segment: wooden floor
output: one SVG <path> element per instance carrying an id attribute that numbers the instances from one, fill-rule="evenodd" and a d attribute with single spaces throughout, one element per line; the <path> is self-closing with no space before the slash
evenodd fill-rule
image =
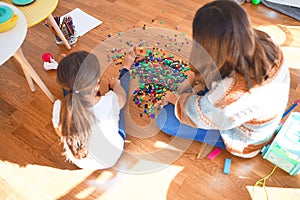
<path id="1" fill-rule="evenodd" d="M 257 181 L 271 172 L 274 167 L 272 163 L 263 159 L 261 155 L 251 159 L 243 159 L 235 157 L 223 150 L 212 162 L 205 157 L 201 159 L 196 158 L 198 151 L 202 147 L 201 143 L 170 137 L 156 129 L 154 121 L 146 117 L 138 117 L 133 107 L 130 111 L 131 119 L 136 123 L 128 128 L 128 135 L 124 153 L 114 169 L 94 171 L 78 169 L 70 163 L 66 163 L 61 155 L 62 148 L 52 126 L 51 117 L 53 104 L 39 88 L 33 94 L 30 90 L 23 73 L 17 61 L 13 57 L 0 67 L 0 195 L 0 199 L 26 199 L 30 200 L 41 199 L 155 199 L 183 199 L 187 200 L 196 199 L 218 199 L 245 200 L 250 199 L 254 194 L 255 199 L 266 199 L 263 189 L 257 187 L 252 193 L 252 187 Z M 51 52 L 58 62 L 62 55 L 81 50 L 91 51 L 104 40 L 108 40 L 108 34 L 115 35 L 133 28 L 152 27 L 158 27 L 170 29 L 191 36 L 191 25 L 194 13 L 201 6 L 208 1 L 184 0 L 153 0 L 149 1 L 129 0 L 104 0 L 100 1 L 88 0 L 62 0 L 59 4 L 53 15 L 63 15 L 74 9 L 79 8 L 102 21 L 101 25 L 79 38 L 78 42 L 69 51 L 63 46 L 56 45 L 53 36 L 42 23 L 29 29 L 25 40 L 22 46 L 24 54 L 56 98 L 61 100 L 62 96 L 61 89 L 56 82 L 56 71 L 45 71 L 43 68 L 42 53 Z M 289 105 L 300 97 L 300 22 L 260 5 L 243 4 L 254 26 L 269 33 L 282 48 L 291 69 L 291 85 Z M 300 199 L 300 175 L 291 176 L 277 167 L 274 173 L 266 182 L 269 199 Z M 223 164 L 226 157 L 232 160 L 230 175 L 223 174 Z M 108 76 L 117 76 L 116 69 L 104 71 L 103 81 Z M 214 147 L 207 146 L 206 153 Z M 300 111 L 300 107 L 296 107 L 295 111 Z"/>

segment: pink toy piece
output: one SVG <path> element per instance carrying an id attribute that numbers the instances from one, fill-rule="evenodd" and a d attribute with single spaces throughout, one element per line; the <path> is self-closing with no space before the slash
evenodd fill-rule
<path id="1" fill-rule="evenodd" d="M 221 153 L 221 149 L 220 148 L 215 148 L 208 156 L 208 158 L 209 160 L 213 160 L 215 157 Z"/>
<path id="2" fill-rule="evenodd" d="M 46 62 L 51 62 L 51 57 L 53 60 L 53 57 L 51 53 L 47 52 L 43 54 L 42 57 L 43 61 Z"/>

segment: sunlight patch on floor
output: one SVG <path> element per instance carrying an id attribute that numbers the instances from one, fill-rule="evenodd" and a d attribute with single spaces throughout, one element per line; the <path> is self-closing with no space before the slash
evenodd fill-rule
<path id="1" fill-rule="evenodd" d="M 178 151 L 182 152 L 183 151 L 179 149 L 171 145 L 170 145 L 167 143 L 159 141 L 157 141 L 154 143 L 154 147 L 158 148 L 171 150 Z"/>
<path id="2" fill-rule="evenodd" d="M 117 174 L 118 180 L 112 185 L 103 193 L 101 195 L 98 199 L 112 200 L 119 199 L 135 199 L 138 197 L 139 199 L 148 200 L 148 199 L 163 200 L 167 199 L 168 190 L 171 183 L 174 178 L 184 168 L 180 166 L 170 165 L 165 167 L 158 171 L 150 173 L 130 174 L 122 173 L 118 176 Z M 139 171 L 146 165 L 159 165 L 160 163 L 141 160 L 140 162 L 135 165 L 133 171 Z M 99 185 L 99 189 L 103 190 L 104 185 Z M 161 163 L 162 167 L 166 163 Z"/>
<path id="3" fill-rule="evenodd" d="M 278 26 L 274 25 L 269 25 L 265 26 L 261 26 L 257 27 L 257 29 L 265 32 L 270 35 L 270 36 L 278 45 L 282 45 L 286 40 L 286 35 L 284 31 Z"/>
<path id="4" fill-rule="evenodd" d="M 150 199 L 154 199 L 158 200 L 167 198 L 168 190 L 171 183 L 174 178 L 184 167 L 172 165 L 166 165 L 166 163 L 162 163 L 140 160 L 137 164 L 133 166 L 132 171 L 137 171 L 141 173 L 135 174 L 123 172 L 114 173 L 106 170 L 99 171 L 94 175 L 95 171 L 87 170 L 63 170 L 45 166 L 33 165 L 28 165 L 25 167 L 20 167 L 19 165 L 5 161 L 0 161 L 0 177 L 6 181 L 9 186 L 17 193 L 21 193 L 24 198 L 33 200 L 42 198 L 45 200 L 64 198 L 66 195 L 75 197 L 73 199 L 85 199 L 91 196 L 96 199 L 104 199 L 108 200 L 113 199 L 134 199 L 138 196 L 141 199 L 145 200 Z M 149 173 L 142 173 L 142 170 L 150 166 L 155 166 L 159 170 Z M 33 191 L 32 188 L 39 188 Z"/>
<path id="5" fill-rule="evenodd" d="M 267 26 L 262 26 L 256 27 L 257 29 L 265 32 L 269 34 L 270 36 L 281 48 L 282 49 L 286 64 L 291 68 L 296 69 L 300 69 L 300 61 L 299 57 L 300 53 L 300 48 L 299 44 L 298 47 L 299 41 L 294 41 L 296 40 L 300 40 L 300 27 L 298 26 L 294 26 L 274 25 L 269 25 Z M 293 35 L 296 36 L 294 40 L 292 38 L 287 38 L 285 32 L 288 32 Z"/>
<path id="6" fill-rule="evenodd" d="M 289 67 L 289 68 L 296 69 L 300 69 L 300 58 L 299 60 L 300 52 L 300 48 L 296 47 L 290 47 L 286 46 L 288 47 L 281 47 L 282 50 L 285 57 L 285 60 L 286 62 Z M 300 35 L 299 36 L 300 38 Z"/>
<path id="7" fill-rule="evenodd" d="M 74 196 L 78 199 L 85 199 L 97 189 L 96 185 L 103 185 L 107 183 L 107 182 L 111 182 L 111 180 L 115 180 L 114 174 L 112 172 L 106 171 L 103 170 L 103 171 L 100 176 L 95 179 L 90 178 L 87 180 L 87 184 L 90 186 L 83 189 L 78 193 Z"/>
<path id="8" fill-rule="evenodd" d="M 296 199 L 300 199 L 300 189 L 298 188 L 286 188 L 270 187 L 266 187 L 267 195 L 268 195 L 268 199 L 273 200 L 279 200 L 288 199 L 292 200 Z M 264 189 L 264 188 L 261 187 L 247 186 L 246 187 L 252 199 L 253 200 L 262 200 L 267 199 L 266 193 Z"/>
<path id="9" fill-rule="evenodd" d="M 80 183 L 88 177 L 93 171 L 85 170 L 63 170 L 45 166 L 34 165 L 30 165 L 30 164 L 25 167 L 20 167 L 19 165 L 15 164 L 5 161 L 0 161 L 0 176 L 12 187 L 26 198 L 32 200 L 37 199 L 41 199 L 42 196 L 44 200 L 51 199 L 56 199 L 61 196 Z M 34 191 L 32 191 L 32 188 L 39 188 Z M 44 175 L 47 174 L 47 176 Z"/>

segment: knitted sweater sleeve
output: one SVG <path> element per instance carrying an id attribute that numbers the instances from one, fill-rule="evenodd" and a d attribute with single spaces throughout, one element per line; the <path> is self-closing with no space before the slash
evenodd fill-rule
<path id="1" fill-rule="evenodd" d="M 232 128 L 240 125 L 253 117 L 249 114 L 245 115 L 238 114 L 238 118 L 236 117 L 237 113 L 233 113 L 237 110 L 234 108 L 229 108 L 226 102 L 220 103 L 225 97 L 227 92 L 232 85 L 232 79 L 228 78 L 219 83 L 214 86 L 205 96 L 201 96 L 190 94 L 185 94 L 181 95 L 176 103 L 175 108 L 175 114 L 178 119 L 182 123 L 189 125 L 196 128 L 225 130 Z M 239 109 L 243 109 L 242 105 Z M 240 113 L 240 110 L 236 111 Z"/>
<path id="2" fill-rule="evenodd" d="M 175 114 L 180 122 L 191 126 L 196 128 L 211 129 L 224 130 L 232 128 L 238 126 L 247 120 L 246 118 L 235 121 L 231 120 L 230 117 L 226 113 L 226 109 L 222 108 L 219 108 L 215 106 L 209 101 L 207 96 L 200 97 L 200 96 L 189 94 L 185 94 L 180 96 L 175 106 Z"/>
<path id="3" fill-rule="evenodd" d="M 184 94 L 180 96 L 175 106 L 175 114 L 180 122 L 196 128 L 211 129 L 224 130 L 228 130 L 245 124 L 252 121 L 254 119 L 261 121 L 268 119 L 267 121 L 273 119 L 279 112 L 277 109 L 278 106 L 282 110 L 281 101 L 285 101 L 282 96 L 276 93 L 275 89 L 279 89 L 283 86 L 282 91 L 286 91 L 285 86 L 287 84 L 274 84 L 276 83 L 268 84 L 263 87 L 254 88 L 250 90 L 247 89 L 246 84 L 242 84 L 238 77 L 233 78 L 226 78 L 218 83 L 214 83 L 214 87 L 207 93 L 203 96 L 199 96 L 191 94 Z M 276 97 L 276 102 L 272 99 Z"/>
<path id="4" fill-rule="evenodd" d="M 279 72 L 265 84 L 254 87 L 249 90 L 241 75 L 236 75 L 232 77 L 228 77 L 218 82 L 214 82 L 210 91 L 203 96 L 199 96 L 191 94 L 184 94 L 180 96 L 175 105 L 175 114 L 180 122 L 196 128 L 210 129 L 227 130 L 246 124 L 261 125 L 275 118 L 282 113 L 286 105 L 289 88 L 289 74 L 287 66 L 280 68 Z"/>

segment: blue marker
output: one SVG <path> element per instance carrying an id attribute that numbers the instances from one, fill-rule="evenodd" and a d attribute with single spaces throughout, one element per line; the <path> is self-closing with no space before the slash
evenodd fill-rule
<path id="1" fill-rule="evenodd" d="M 230 171 L 231 159 L 227 158 L 225 159 L 224 168 L 224 172 L 223 170 L 224 174 L 229 174 Z"/>
<path id="2" fill-rule="evenodd" d="M 283 118 L 293 110 L 298 104 L 298 102 L 297 102 L 293 104 L 284 112 L 284 113 L 282 117 Z"/>

